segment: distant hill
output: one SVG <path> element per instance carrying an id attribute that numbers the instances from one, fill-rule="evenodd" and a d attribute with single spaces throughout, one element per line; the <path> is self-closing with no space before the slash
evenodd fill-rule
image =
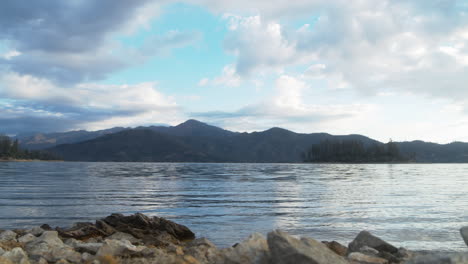
<path id="1" fill-rule="evenodd" d="M 396 143 L 402 153 L 410 155 L 414 154 L 416 162 L 441 163 L 464 163 L 468 162 L 468 143 L 460 142 L 455 142 L 447 144 L 439 144 L 421 141 L 413 141 L 409 142 L 402 142 Z"/>
<path id="2" fill-rule="evenodd" d="M 65 144 L 81 142 L 99 137 L 103 135 L 110 134 L 122 131 L 129 128 L 118 127 L 109 129 L 96 131 L 91 131 L 93 132 L 83 130 L 66 132 L 62 133 L 36 133 L 20 134 L 15 137 L 15 139 L 18 139 L 22 148 L 30 150 L 38 150 L 50 148 L 61 144 Z"/>
<path id="3" fill-rule="evenodd" d="M 262 132 L 244 133 L 238 133 L 229 131 L 194 120 L 189 120 L 179 125 L 172 127 L 143 127 L 127 130 L 78 143 L 62 145 L 49 149 L 53 153 L 57 154 L 66 160 L 81 161 L 146 161 L 225 162 L 302 162 L 302 155 L 312 144 L 317 143 L 325 139 L 353 139 L 362 141 L 366 144 L 381 143 L 366 137 L 358 135 L 334 136 L 325 133 L 301 134 L 279 128 L 273 128 Z"/>
<path id="4" fill-rule="evenodd" d="M 104 130 L 91 132 L 85 131 L 76 131 L 63 133 L 37 134 L 30 136 L 19 137 L 20 145 L 29 149 L 46 149 L 66 160 L 79 161 L 147 161 L 222 162 L 302 162 L 304 153 L 313 145 L 327 139 L 332 140 L 354 140 L 361 141 L 366 146 L 383 143 L 361 135 L 347 135 L 339 136 L 322 133 L 302 134 L 279 128 L 272 128 L 265 131 L 248 133 L 233 132 L 194 120 L 189 120 L 176 126 L 161 126 L 139 127 L 133 129 L 120 127 Z M 468 143 L 458 142 L 447 144 L 441 144 L 419 141 L 410 142 L 395 142 L 402 154 L 409 157 L 418 162 L 468 162 Z"/>

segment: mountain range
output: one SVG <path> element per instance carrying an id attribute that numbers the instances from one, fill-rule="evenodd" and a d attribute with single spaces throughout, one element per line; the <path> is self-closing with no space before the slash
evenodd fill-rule
<path id="1" fill-rule="evenodd" d="M 17 137 L 23 148 L 45 150 L 61 157 L 65 160 L 76 161 L 119 161 L 168 162 L 267 162 L 273 163 L 286 162 L 303 162 L 303 153 L 313 145 L 327 139 L 334 140 L 357 140 L 362 142 L 366 145 L 383 143 L 361 135 L 344 135 L 340 136 L 321 133 L 302 134 L 276 127 L 261 132 L 243 133 L 229 131 L 194 120 L 189 120 L 176 126 L 157 126 L 130 128 L 124 128 L 120 127 L 92 132 L 86 131 L 76 131 L 61 133 L 26 135 Z M 439 144 L 420 141 L 396 142 L 402 154 L 414 156 L 416 162 L 468 162 L 468 143 L 458 142 L 447 144 Z"/>

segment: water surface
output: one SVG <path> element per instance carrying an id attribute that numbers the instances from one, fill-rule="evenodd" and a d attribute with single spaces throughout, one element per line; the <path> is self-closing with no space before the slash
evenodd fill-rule
<path id="1" fill-rule="evenodd" d="M 412 249 L 465 250 L 465 246 L 458 232 L 459 227 L 468 224 L 468 164 L 245 164 L 130 163 L 10 162 L 0 162 L 0 228 L 23 228 L 47 223 L 53 226 L 68 226 L 77 221 L 88 221 L 117 212 L 127 214 L 138 212 L 165 217 L 189 227 L 199 236 L 206 236 L 220 246 L 229 246 L 243 239 L 253 232 L 265 233 L 276 228 L 280 228 L 294 234 L 309 236 L 319 240 L 336 240 L 343 243 L 349 243 L 360 230 L 366 229 L 397 245 Z"/>

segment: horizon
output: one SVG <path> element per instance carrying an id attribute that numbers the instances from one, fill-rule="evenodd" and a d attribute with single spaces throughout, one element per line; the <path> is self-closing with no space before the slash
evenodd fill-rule
<path id="1" fill-rule="evenodd" d="M 343 0 L 327 1 L 321 0 L 292 2 L 280 0 L 273 3 L 262 1 L 166 1 L 162 3 L 152 0 L 130 1 L 99 1 L 83 0 L 67 2 L 42 0 L 32 3 L 22 0 L 0 3 L 0 81 L 0 133 L 11 135 L 33 131 L 44 133 L 82 130 L 93 131 L 117 127 L 135 127 L 156 124 L 176 125 L 192 118 L 230 131 L 243 132 L 263 131 L 276 126 L 298 133 L 327 133 L 335 135 L 359 134 L 383 142 L 392 139 L 397 142 L 420 140 L 442 144 L 468 141 L 468 83 L 468 3 L 461 1 L 362 1 L 351 4 Z"/>

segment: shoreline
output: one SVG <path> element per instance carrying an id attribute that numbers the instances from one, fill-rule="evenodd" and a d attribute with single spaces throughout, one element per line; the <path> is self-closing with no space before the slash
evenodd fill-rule
<path id="1" fill-rule="evenodd" d="M 199 238 L 187 227 L 160 217 L 151 217 L 138 213 L 133 215 L 114 214 L 91 223 L 76 223 L 70 228 L 52 228 L 47 224 L 29 229 L 0 230 L 0 264 L 16 263 L 27 264 L 38 263 L 42 264 L 53 263 L 88 263 L 99 264 L 132 263 L 209 264 L 213 263 L 292 264 L 308 263 L 329 264 L 377 264 L 406 263 L 411 264 L 468 263 L 468 253 L 431 251 L 412 251 L 392 245 L 366 231 L 361 231 L 347 246 L 334 241 L 317 241 L 312 238 L 293 236 L 279 230 L 272 230 L 266 237 L 258 233 L 251 234 L 248 238 L 230 247 L 219 248 L 206 238 Z M 463 240 L 468 244 L 468 226 L 460 230 Z"/>

